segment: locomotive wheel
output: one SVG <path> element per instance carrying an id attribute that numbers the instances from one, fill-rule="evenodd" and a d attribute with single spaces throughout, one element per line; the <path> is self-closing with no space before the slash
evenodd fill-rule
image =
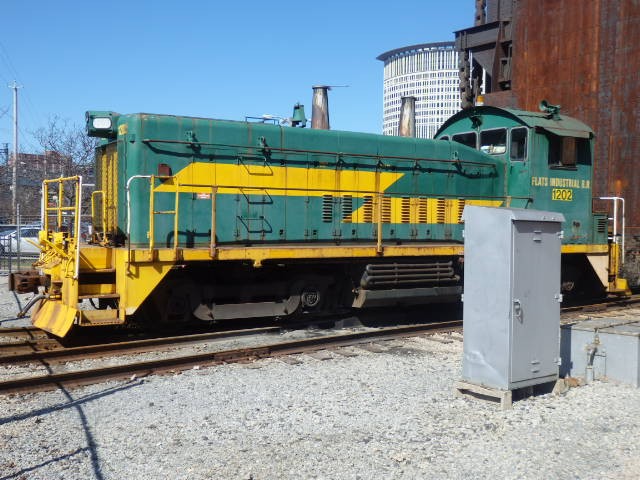
<path id="1" fill-rule="evenodd" d="M 319 305 L 321 301 L 322 295 L 321 297 L 320 291 L 312 287 L 313 288 L 305 288 L 301 294 L 301 301 L 302 307 L 313 308 Z"/>

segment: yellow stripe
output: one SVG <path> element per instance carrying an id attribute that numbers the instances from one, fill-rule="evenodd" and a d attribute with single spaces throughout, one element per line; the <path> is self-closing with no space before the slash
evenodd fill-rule
<path id="1" fill-rule="evenodd" d="M 385 246 L 382 256 L 376 252 L 376 245 L 330 246 L 300 246 L 292 247 L 264 246 L 242 247 L 230 246 L 218 248 L 215 260 L 221 261 L 247 260 L 259 263 L 266 260 L 295 259 L 309 259 L 352 258 L 410 256 L 455 256 L 463 254 L 463 245 L 451 243 L 435 243 L 431 244 L 409 245 L 393 245 Z M 145 263 L 149 262 L 166 263 L 172 263 L 178 261 L 212 261 L 209 249 L 190 248 L 179 250 L 177 256 L 173 249 L 158 249 L 154 255 L 149 255 L 148 250 L 132 250 L 132 263 Z"/>
<path id="2" fill-rule="evenodd" d="M 222 261 L 245 260 L 255 261 L 289 259 L 340 258 L 354 258 L 377 257 L 381 255 L 376 252 L 376 245 L 363 245 L 321 245 L 271 246 L 253 246 L 249 247 L 235 246 L 226 246 L 218 247 L 215 260 Z M 464 254 L 464 245 L 455 243 L 424 243 L 420 244 L 396 245 L 385 245 L 382 256 L 388 257 L 401 256 L 415 257 L 420 256 L 458 256 Z M 145 249 L 132 250 L 132 263 L 145 263 L 154 261 L 160 263 L 172 263 L 178 261 L 212 261 L 209 248 L 190 248 L 188 249 L 179 249 L 177 255 L 173 249 L 157 249 L 153 255 L 149 255 L 149 251 Z M 576 253 L 607 254 L 607 245 L 562 245 L 562 253 L 569 254 Z"/>
<path id="3" fill-rule="evenodd" d="M 180 191 L 186 193 L 210 193 L 212 185 L 219 186 L 218 194 L 254 194 L 269 190 L 275 195 L 302 196 L 318 196 L 338 192 L 350 193 L 356 197 L 362 197 L 368 192 L 383 192 L 405 174 L 390 172 L 375 172 L 356 170 L 341 170 L 310 168 L 279 167 L 268 165 L 227 164 L 198 162 L 189 165 L 175 175 Z M 175 192 L 175 184 L 173 179 L 169 179 L 156 188 L 156 192 Z"/>
<path id="4" fill-rule="evenodd" d="M 365 203 L 342 219 L 346 223 L 377 223 L 380 214 L 384 223 L 445 224 L 460 224 L 462 212 L 465 205 L 500 206 L 503 200 L 462 199 L 410 196 L 383 197 L 381 209 L 378 205 L 380 195 L 404 175 L 403 173 L 309 168 L 281 167 L 262 164 L 229 164 L 196 162 L 187 166 L 170 179 L 163 182 L 155 188 L 156 192 L 174 193 L 177 187 L 182 193 L 202 193 L 209 194 L 212 186 L 218 186 L 218 193 L 251 195 L 255 194 L 320 197 L 327 195 L 348 197 L 365 199 Z"/>
<path id="5" fill-rule="evenodd" d="M 561 246 L 561 253 L 568 254 L 608 254 L 608 245 L 596 244 L 566 244 Z"/>

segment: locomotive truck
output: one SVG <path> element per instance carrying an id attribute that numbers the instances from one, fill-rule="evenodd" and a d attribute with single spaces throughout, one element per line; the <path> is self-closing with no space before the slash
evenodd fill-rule
<path id="1" fill-rule="evenodd" d="M 504 206 L 562 212 L 566 219 L 562 244 L 562 291 L 628 294 L 627 282 L 618 275 L 618 243 L 610 239 L 608 214 L 592 211 L 593 131 L 586 125 L 549 107 L 538 113 L 480 105 L 453 115 L 431 140 L 178 116 L 91 111 L 86 114 L 88 135 L 102 138 L 95 157 L 96 184 L 91 195 L 92 236 L 88 243 L 81 241 L 81 214 L 85 197 L 81 176 L 47 180 L 43 183 L 41 254 L 34 271 L 13 274 L 10 285 L 19 292 L 34 291 L 32 324 L 63 338 L 73 328 L 134 322 L 168 323 L 194 321 L 212 322 L 255 317 L 293 317 L 375 306 L 417 304 L 461 298 L 464 254 L 462 212 L 465 205 Z"/>

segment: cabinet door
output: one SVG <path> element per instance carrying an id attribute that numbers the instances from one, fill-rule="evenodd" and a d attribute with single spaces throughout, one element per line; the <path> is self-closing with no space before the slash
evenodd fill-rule
<path id="1" fill-rule="evenodd" d="M 560 305 L 558 299 L 560 291 L 560 239 L 558 234 L 561 224 L 552 222 L 514 221 L 512 230 L 513 234 L 511 312 L 511 366 L 510 383 L 551 375 L 557 373 L 556 359 L 558 355 L 559 343 L 559 317 Z"/>

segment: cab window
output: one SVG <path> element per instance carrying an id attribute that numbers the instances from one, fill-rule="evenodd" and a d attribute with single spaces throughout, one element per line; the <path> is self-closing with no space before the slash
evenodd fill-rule
<path id="1" fill-rule="evenodd" d="M 477 148 L 477 136 L 476 132 L 469 132 L 463 133 L 453 135 L 452 138 L 453 141 L 463 144 L 475 149 Z"/>
<path id="2" fill-rule="evenodd" d="M 527 157 L 527 138 L 528 132 L 527 128 L 523 127 L 520 127 L 511 129 L 510 154 L 510 161 L 525 161 Z"/>
<path id="3" fill-rule="evenodd" d="M 482 131 L 480 135 L 480 150 L 484 153 L 495 155 L 504 154 L 506 151 L 506 129 L 502 128 L 496 129 Z"/>
<path id="4" fill-rule="evenodd" d="M 547 133 L 547 137 L 549 142 L 548 163 L 551 168 L 575 168 L 577 164 L 589 164 L 591 155 L 590 148 L 590 144 L 588 139 L 580 138 L 559 136 L 551 133 Z"/>

